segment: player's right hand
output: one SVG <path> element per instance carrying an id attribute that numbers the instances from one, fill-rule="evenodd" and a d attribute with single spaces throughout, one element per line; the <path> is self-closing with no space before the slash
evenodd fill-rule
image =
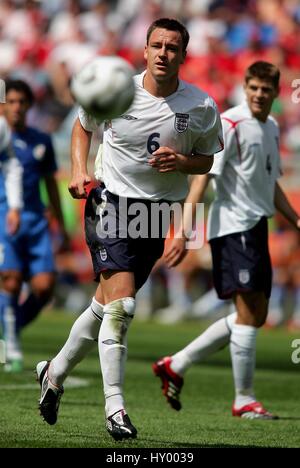
<path id="1" fill-rule="evenodd" d="M 76 199 L 86 199 L 88 195 L 87 193 L 86 186 L 90 184 L 92 180 L 90 176 L 87 174 L 79 174 L 81 175 L 77 175 L 73 176 L 69 184 L 68 189 L 72 197 Z"/>
<path id="2" fill-rule="evenodd" d="M 177 266 L 183 259 L 186 255 L 187 253 L 186 244 L 186 240 L 183 236 L 182 238 L 174 238 L 172 241 L 171 245 L 167 250 L 165 253 L 164 258 L 168 267 L 169 268 Z"/>

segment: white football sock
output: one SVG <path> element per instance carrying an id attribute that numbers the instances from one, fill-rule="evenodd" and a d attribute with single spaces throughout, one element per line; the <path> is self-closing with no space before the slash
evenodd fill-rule
<path id="1" fill-rule="evenodd" d="M 234 404 L 235 408 L 239 409 L 243 406 L 256 401 L 253 388 L 253 381 L 255 365 L 256 349 L 256 341 L 257 329 L 252 326 L 237 324 L 233 324 L 230 342 L 230 348 L 236 396 Z"/>
<path id="2" fill-rule="evenodd" d="M 52 359 L 48 372 L 51 382 L 55 385 L 60 386 L 74 367 L 78 364 L 95 345 L 98 340 L 99 330 L 100 329 L 103 317 L 103 306 L 93 298 L 91 304 L 78 318 L 73 325 L 68 338 L 64 346 L 54 359 Z"/>
<path id="3" fill-rule="evenodd" d="M 18 360 L 22 360 L 23 356 L 21 348 L 20 339 L 16 331 L 16 319 L 15 312 L 14 308 L 10 306 L 6 306 L 4 309 L 5 334 L 6 359 L 8 361 Z"/>
<path id="4" fill-rule="evenodd" d="M 135 299 L 132 297 L 126 297 L 114 301 L 104 306 L 104 313 L 103 322 L 100 330 L 98 344 L 102 372 L 104 393 L 106 401 L 105 408 L 106 416 L 109 416 L 124 408 L 124 401 L 122 389 L 124 377 L 126 359 L 127 355 L 127 331 L 130 323 L 134 315 L 135 309 Z"/>
<path id="5" fill-rule="evenodd" d="M 227 345 L 230 340 L 231 329 L 236 319 L 237 315 L 235 312 L 217 321 L 208 328 L 199 336 L 187 346 L 176 354 L 172 356 L 171 369 L 178 374 L 182 376 L 188 368 L 194 363 L 202 360 Z"/>
<path id="6" fill-rule="evenodd" d="M 214 288 L 213 288 L 204 294 L 197 300 L 193 303 L 192 308 L 192 313 L 194 317 L 205 318 L 207 317 L 212 318 L 214 315 L 219 313 L 221 308 L 227 303 L 223 300 L 219 299 L 216 292 Z"/>

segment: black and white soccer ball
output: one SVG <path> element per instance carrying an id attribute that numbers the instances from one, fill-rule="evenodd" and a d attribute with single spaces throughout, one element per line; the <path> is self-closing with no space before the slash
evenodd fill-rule
<path id="1" fill-rule="evenodd" d="M 133 77 L 134 71 L 133 67 L 126 61 L 120 57 L 114 56 L 99 56 L 87 64 L 72 78 L 71 85 L 71 91 L 74 98 L 83 108 L 86 112 L 99 120 L 109 120 L 117 117 L 123 114 L 130 106 L 134 100 L 135 88 Z"/>

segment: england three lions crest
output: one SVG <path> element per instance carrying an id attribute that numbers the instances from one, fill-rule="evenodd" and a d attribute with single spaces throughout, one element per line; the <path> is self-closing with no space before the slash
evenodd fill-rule
<path id="1" fill-rule="evenodd" d="M 175 121 L 174 125 L 175 129 L 178 133 L 182 133 L 186 131 L 188 129 L 189 119 L 189 114 L 180 113 L 176 113 L 175 116 Z"/>

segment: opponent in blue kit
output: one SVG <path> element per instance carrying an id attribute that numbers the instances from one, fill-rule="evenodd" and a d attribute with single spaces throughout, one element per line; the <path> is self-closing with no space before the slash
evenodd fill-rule
<path id="1" fill-rule="evenodd" d="M 208 173 L 213 163 L 213 155 L 223 149 L 223 139 L 220 118 L 214 102 L 206 93 L 178 79 L 180 64 L 184 62 L 189 38 L 187 30 L 177 20 L 161 19 L 156 21 L 149 27 L 144 55 L 147 63 L 146 71 L 135 77 L 136 92 L 134 102 L 125 114 L 111 121 L 106 121 L 104 126 L 103 147 L 98 156 L 97 172 L 103 182 L 89 193 L 85 212 L 87 242 L 91 252 L 96 278 L 100 282 L 91 304 L 76 321 L 63 348 L 50 362 L 43 361 L 37 364 L 37 372 L 41 386 L 40 409 L 42 417 L 50 424 L 55 424 L 64 380 L 77 363 L 98 343 L 104 390 L 106 427 L 110 435 L 116 439 L 136 437 L 137 431 L 131 422 L 125 408 L 123 385 L 127 348 L 127 332 L 135 312 L 135 296 L 137 291 L 147 279 L 155 262 L 162 254 L 164 246 L 164 235 L 168 225 L 158 227 L 158 209 L 184 199 L 188 189 L 187 175 Z M 92 180 L 87 172 L 87 161 L 92 132 L 98 129 L 97 122 L 80 108 L 78 118 L 74 125 L 72 139 L 72 178 L 68 188 L 73 198 L 87 198 L 86 187 Z M 137 211 L 143 214 L 143 222 L 136 222 Z M 143 231 L 147 224 L 148 232 Z M 141 236 L 136 235 L 140 228 Z"/>
<path id="2" fill-rule="evenodd" d="M 0 295 L 1 321 L 6 347 L 6 369 L 14 371 L 20 370 L 22 366 L 22 354 L 19 337 L 20 329 L 32 321 L 51 297 L 55 281 L 53 256 L 47 220 L 45 216 L 45 208 L 40 196 L 40 181 L 44 178 L 50 203 L 60 225 L 62 233 L 65 237 L 65 230 L 56 181 L 54 175 L 57 170 L 57 166 L 51 140 L 47 134 L 26 125 L 26 115 L 33 102 L 34 98 L 31 88 L 24 82 L 20 80 L 6 82 L 6 102 L 3 106 L 3 113 L 11 129 L 13 149 L 19 162 L 23 168 L 23 193 L 24 203 L 19 231 L 14 235 L 8 235 L 3 224 L 0 225 L 0 243 L 2 255 L 0 265 L 2 288 Z M 22 281 L 30 281 L 30 294 L 22 305 L 18 304 Z M 2 176 L 0 182 L 0 210 L 3 217 L 7 209 L 7 201 Z"/>
<path id="3" fill-rule="evenodd" d="M 197 176 L 193 180 L 187 202 L 194 204 L 200 201 L 210 180 L 213 179 L 216 195 L 209 211 L 208 222 L 208 237 L 212 252 L 214 284 L 219 297 L 223 299 L 232 298 L 237 312 L 214 323 L 202 334 L 175 355 L 163 358 L 153 364 L 154 373 L 162 380 L 163 393 L 171 407 L 177 410 L 181 409 L 180 394 L 183 383 L 183 375 L 192 364 L 203 359 L 229 344 L 232 363 L 235 391 L 235 397 L 232 409 L 232 415 L 238 417 L 269 420 L 277 419 L 277 416 L 266 410 L 261 402 L 257 400 L 254 390 L 254 378 L 257 330 L 266 320 L 272 283 L 272 271 L 268 245 L 268 227 L 267 218 L 272 217 L 276 208 L 296 229 L 300 230 L 300 218 L 288 201 L 278 182 L 281 172 L 279 148 L 279 130 L 277 122 L 270 114 L 272 104 L 279 92 L 280 71 L 271 63 L 258 61 L 251 65 L 246 72 L 244 86 L 246 97 L 245 102 L 224 112 L 221 117 L 224 131 L 225 147 L 219 158 L 216 158 L 210 174 Z M 167 256 L 168 266 L 175 266 L 180 259 L 177 253 L 181 251 L 184 240 L 175 239 Z"/>
<path id="4" fill-rule="evenodd" d="M 23 205 L 23 179 L 22 181 L 23 170 L 21 165 L 16 157 L 12 147 L 11 132 L 6 120 L 3 116 L 0 116 L 0 175 L 2 183 L 2 192 L 5 199 L 5 211 L 1 215 L 1 229 L 8 235 L 14 235 L 19 228 L 20 222 L 20 211 Z M 0 264 L 3 260 L 4 250 L 0 243 Z"/>
<path id="5" fill-rule="evenodd" d="M 23 172 L 22 167 L 15 155 L 13 150 L 11 138 L 11 132 L 6 120 L 3 116 L 0 116 L 0 175 L 2 182 L 2 189 L 5 195 L 7 208 L 1 215 L 1 227 L 6 236 L 10 236 L 15 235 L 20 225 L 20 211 L 23 205 L 22 194 L 22 176 Z M 6 359 L 5 344 L 4 340 L 0 339 L 0 363 L 5 363 Z M 0 102 L 5 103 L 5 91 L 2 80 L 1 83 Z M 2 263 L 4 255 L 4 247 L 0 242 L 0 263 Z M 0 302 L 0 317 L 2 316 L 3 310 Z M 0 337 L 2 338 L 1 330 L 0 326 Z"/>

